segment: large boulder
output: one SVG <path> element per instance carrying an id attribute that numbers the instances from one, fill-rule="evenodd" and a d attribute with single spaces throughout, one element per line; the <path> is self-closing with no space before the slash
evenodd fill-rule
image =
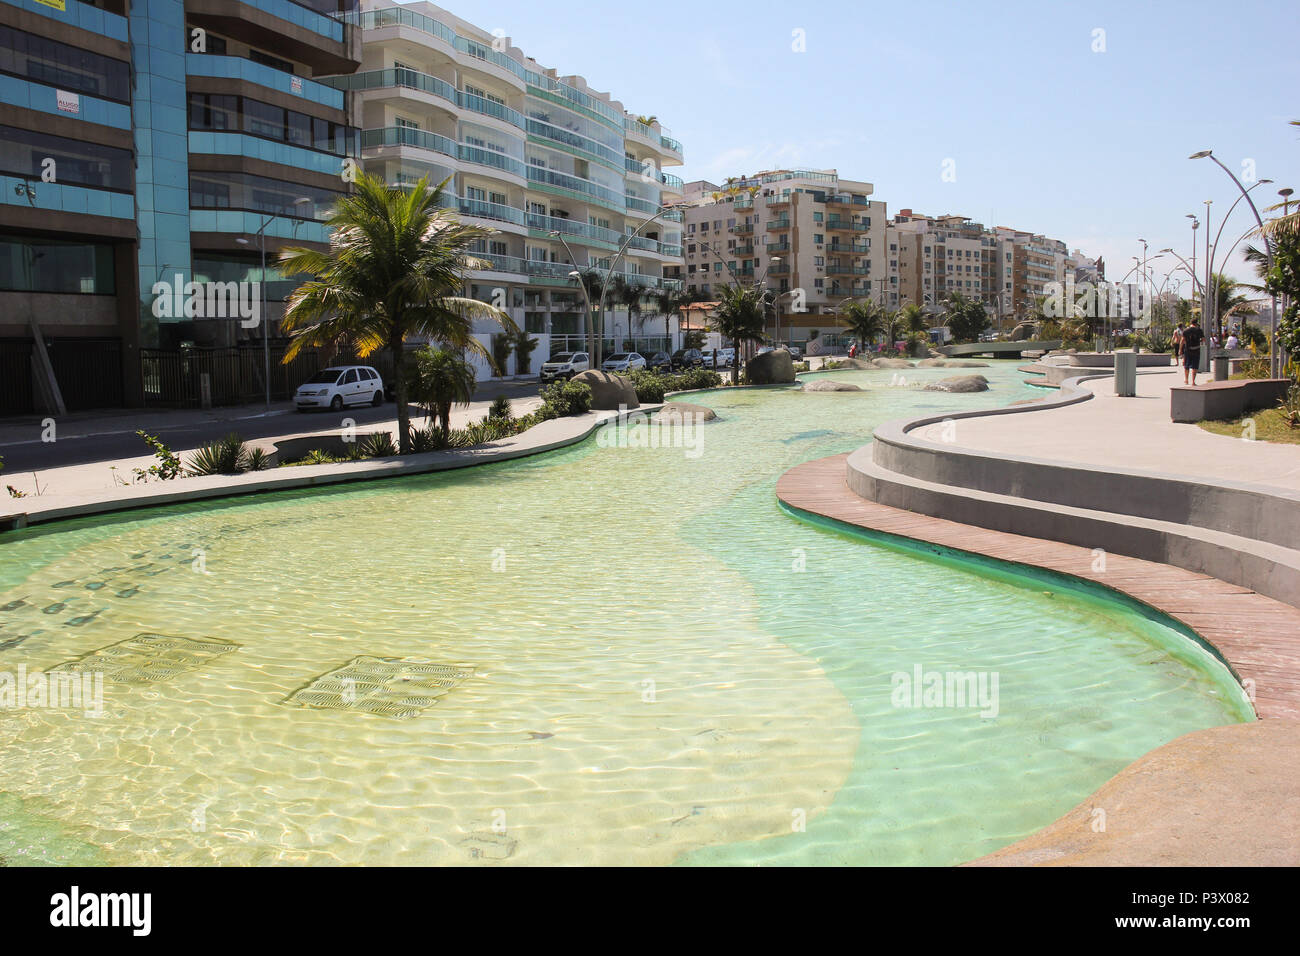
<path id="1" fill-rule="evenodd" d="M 634 386 L 628 378 L 603 371 L 587 370 L 574 376 L 571 381 L 585 383 L 590 387 L 592 395 L 591 406 L 593 410 L 617 410 L 621 407 L 630 408 L 637 408 L 639 404 Z"/>
<path id="2" fill-rule="evenodd" d="M 1037 333 L 1037 324 L 1030 321 L 1018 323 L 1009 334 L 1009 341 L 1025 341 L 1032 340 Z"/>
<path id="3" fill-rule="evenodd" d="M 982 368 L 989 367 L 989 363 L 975 360 L 955 359 L 945 359 L 942 364 L 944 368 Z"/>
<path id="4" fill-rule="evenodd" d="M 656 416 L 658 421 L 665 424 L 687 424 L 713 420 L 717 418 L 715 411 L 705 406 L 683 402 L 667 402 L 661 408 Z"/>
<path id="5" fill-rule="evenodd" d="M 941 358 L 934 358 L 933 357 L 923 359 L 916 363 L 917 368 L 929 368 L 944 367 L 946 359 Z"/>
<path id="6" fill-rule="evenodd" d="M 818 381 L 806 382 L 803 387 L 804 392 L 832 392 L 861 391 L 860 387 L 856 385 L 828 380 L 816 380 Z"/>
<path id="7" fill-rule="evenodd" d="M 988 381 L 983 375 L 973 374 L 975 375 L 953 376 L 924 386 L 926 390 L 960 393 L 979 392 L 988 390 Z"/>
<path id="8" fill-rule="evenodd" d="M 746 365 L 746 373 L 747 383 L 751 385 L 760 385 L 794 383 L 795 377 L 792 355 L 784 349 L 776 349 L 754 356 Z"/>
<path id="9" fill-rule="evenodd" d="M 876 368 L 887 369 L 896 369 L 911 368 L 915 367 L 913 363 L 903 359 L 893 358 L 877 358 L 872 361 L 872 365 Z"/>

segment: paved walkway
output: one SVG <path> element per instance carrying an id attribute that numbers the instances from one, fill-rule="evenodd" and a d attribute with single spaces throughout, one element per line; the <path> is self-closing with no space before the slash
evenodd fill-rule
<path id="1" fill-rule="evenodd" d="M 1300 490 L 1300 446 L 1230 438 L 1208 432 L 1193 424 L 1176 424 L 1170 421 L 1170 387 L 1183 384 L 1180 371 L 1139 374 L 1137 397 L 1116 398 L 1110 376 L 1082 384 L 1096 395 L 1094 399 L 1040 413 L 969 418 L 956 421 L 955 442 L 963 447 L 1039 459 L 1055 459 L 1094 466 L 1178 474 L 1194 478 L 1223 479 Z M 940 440 L 938 424 L 920 432 L 927 439 Z"/>

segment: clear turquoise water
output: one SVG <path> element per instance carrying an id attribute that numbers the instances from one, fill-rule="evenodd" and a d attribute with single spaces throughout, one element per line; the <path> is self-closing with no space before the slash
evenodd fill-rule
<path id="1" fill-rule="evenodd" d="M 1217 659 L 1159 620 L 1056 581 L 1024 578 L 881 546 L 786 514 L 774 499 L 775 478 L 794 464 L 861 446 L 878 422 L 918 413 L 984 407 L 1038 395 L 1007 362 L 987 371 L 991 392 L 956 396 L 889 386 L 894 372 L 834 372 L 829 377 L 865 386 L 862 394 L 719 390 L 693 399 L 716 408 L 721 420 L 702 427 L 700 454 L 597 440 L 526 460 L 409 479 L 169 508 L 6 535 L 0 542 L 0 608 L 0 660 L 0 670 L 47 668 L 144 632 L 234 642 L 239 649 L 153 685 L 108 685 L 106 718 L 52 710 L 0 711 L 0 857 L 27 862 L 144 863 L 832 863 L 953 864 L 989 852 L 1055 820 L 1137 756 L 1188 731 L 1250 719 L 1250 707 Z M 473 674 L 411 720 L 287 705 L 284 698 L 362 654 L 466 665 Z M 977 708 L 894 706 L 890 679 L 916 669 L 997 674 L 998 716 L 982 717 Z M 905 372 L 911 384 L 952 373 Z M 191 569 L 199 548 L 207 575 Z"/>

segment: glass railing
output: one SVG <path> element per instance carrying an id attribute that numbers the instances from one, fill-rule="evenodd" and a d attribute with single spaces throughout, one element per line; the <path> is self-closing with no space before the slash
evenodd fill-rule
<path id="1" fill-rule="evenodd" d="M 452 84 L 434 76 L 407 69 L 386 69 L 329 77 L 322 81 L 337 89 L 344 90 L 362 90 L 389 87 L 406 87 L 433 94 L 457 104 L 457 90 Z"/>
<path id="2" fill-rule="evenodd" d="M 827 220 L 826 227 L 827 230 L 836 230 L 867 231 L 870 227 L 869 223 L 834 219 Z"/>
<path id="3" fill-rule="evenodd" d="M 470 216 L 524 225 L 528 217 L 524 210 L 503 204 L 463 197 L 459 197 L 457 201 L 457 208 L 462 215 Z"/>
<path id="4" fill-rule="evenodd" d="M 520 177 L 526 177 L 530 168 L 521 160 L 500 152 L 463 143 L 459 143 L 457 156 L 463 161 L 489 166 Z"/>
<path id="5" fill-rule="evenodd" d="M 671 174 L 661 173 L 660 180 L 663 184 L 677 191 L 681 191 L 684 186 L 684 180 L 680 177 Z"/>
<path id="6" fill-rule="evenodd" d="M 530 229 L 546 232 L 559 232 L 565 235 L 616 246 L 622 241 L 622 234 L 612 229 L 596 226 L 577 220 L 534 214 L 527 215 L 527 224 Z"/>
<path id="7" fill-rule="evenodd" d="M 826 248 L 830 253 L 864 254 L 870 252 L 870 244 L 849 244 L 832 243 Z"/>
<path id="8" fill-rule="evenodd" d="M 397 7 L 357 13 L 356 11 L 337 15 L 338 19 L 360 26 L 364 31 L 394 25 L 404 25 L 440 38 L 452 46 L 457 35 L 450 27 L 426 15 Z"/>
<path id="9" fill-rule="evenodd" d="M 521 129 L 525 129 L 525 119 L 523 114 L 493 100 L 477 95 L 458 90 L 455 95 L 459 106 L 468 110 L 502 120 Z"/>
<path id="10" fill-rule="evenodd" d="M 661 145 L 667 149 L 681 155 L 683 150 L 680 142 L 671 137 L 661 135 L 660 139 Z"/>
<path id="11" fill-rule="evenodd" d="M 620 209 L 624 208 L 623 196 L 614 190 L 589 180 L 543 167 L 529 164 L 526 169 L 529 181 L 539 184 L 591 196 Z"/>
<path id="12" fill-rule="evenodd" d="M 771 243 L 766 245 L 766 250 L 768 253 L 789 252 L 792 247 L 789 243 Z"/>
<path id="13" fill-rule="evenodd" d="M 791 220 L 787 218 L 780 218 L 768 222 L 766 227 L 769 231 L 783 229 L 789 229 L 791 224 Z"/>
<path id="14" fill-rule="evenodd" d="M 453 157 L 458 156 L 457 143 L 448 137 L 434 133 L 409 127 L 394 126 L 361 131 L 361 144 L 363 149 L 368 148 L 392 146 L 408 146 L 430 150 Z"/>
<path id="15" fill-rule="evenodd" d="M 625 202 L 626 208 L 635 210 L 649 214 L 652 214 L 658 211 L 660 207 L 657 203 L 630 195 L 625 195 Z"/>
<path id="16" fill-rule="evenodd" d="M 579 150 L 603 159 L 611 164 L 617 164 L 621 157 L 626 163 L 626 157 L 618 151 L 581 134 L 529 117 L 526 121 L 525 128 L 529 134 L 561 144 L 572 149 Z"/>
<path id="17" fill-rule="evenodd" d="M 535 88 L 546 98 L 553 97 L 596 114 L 619 128 L 624 128 L 626 118 L 616 109 L 607 103 L 549 77 L 532 71 L 526 71 L 525 78 L 527 83 Z"/>
<path id="18" fill-rule="evenodd" d="M 507 71 L 512 73 L 522 81 L 526 82 L 530 72 L 522 64 L 510 57 L 493 49 L 485 44 L 455 34 L 453 45 L 458 52 L 464 53 L 476 59 L 493 64 Z"/>
<path id="19" fill-rule="evenodd" d="M 678 222 L 679 223 L 683 221 L 684 217 L 681 210 L 671 210 L 664 214 L 661 218 L 666 221 Z"/>
<path id="20" fill-rule="evenodd" d="M 661 243 L 660 251 L 663 255 L 671 257 L 681 257 L 683 253 L 681 245 L 677 244 Z"/>

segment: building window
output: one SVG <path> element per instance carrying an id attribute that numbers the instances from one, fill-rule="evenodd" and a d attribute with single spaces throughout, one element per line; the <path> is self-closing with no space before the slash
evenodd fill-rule
<path id="1" fill-rule="evenodd" d="M 0 290 L 9 291 L 109 295 L 115 294 L 114 252 L 111 244 L 70 242 L 48 239 L 0 238 Z"/>
<path id="2" fill-rule="evenodd" d="M 84 50 L 71 45 L 5 26 L 0 25 L 0 72 L 67 90 L 96 96 L 124 103 L 130 103 L 130 67 L 128 63 Z"/>
<path id="3" fill-rule="evenodd" d="M 39 180 L 43 172 L 42 161 L 47 158 L 54 159 L 59 183 L 130 192 L 133 187 L 134 159 L 131 151 L 23 129 L 0 126 L 0 171 Z"/>

